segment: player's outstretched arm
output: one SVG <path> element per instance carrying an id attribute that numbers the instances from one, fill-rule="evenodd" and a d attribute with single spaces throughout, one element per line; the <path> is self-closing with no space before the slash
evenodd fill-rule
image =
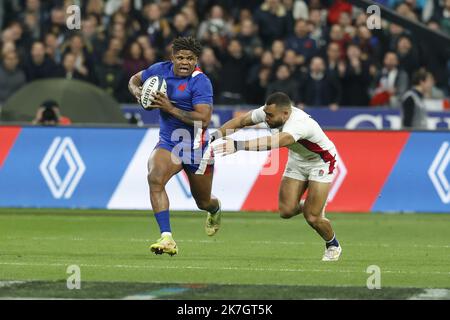
<path id="1" fill-rule="evenodd" d="M 254 111 L 250 111 L 245 114 L 241 116 L 236 117 L 232 119 L 227 122 L 221 127 L 211 134 L 211 142 L 220 138 L 225 137 L 232 134 L 242 128 L 255 125 L 255 124 L 252 119 L 252 112 Z"/>
<path id="2" fill-rule="evenodd" d="M 131 77 L 128 84 L 128 88 L 131 94 L 136 97 L 137 100 L 139 104 L 141 103 L 140 99 L 142 90 L 142 75 L 143 71 L 140 71 Z"/>
<path id="3" fill-rule="evenodd" d="M 296 142 L 294 138 L 291 134 L 285 132 L 281 132 L 270 136 L 265 136 L 250 140 L 234 140 L 230 138 L 225 138 L 223 143 L 214 146 L 214 153 L 217 155 L 226 155 L 234 153 L 241 150 L 248 151 L 265 151 L 279 148 L 288 146 Z"/>

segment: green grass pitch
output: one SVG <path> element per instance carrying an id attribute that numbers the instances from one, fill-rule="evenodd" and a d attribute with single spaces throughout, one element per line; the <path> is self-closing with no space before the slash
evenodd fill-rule
<path id="1" fill-rule="evenodd" d="M 341 260 L 337 262 L 321 262 L 324 244 L 318 235 L 309 227 L 301 216 L 288 220 L 281 219 L 275 213 L 223 213 L 222 228 L 215 237 L 207 237 L 203 230 L 206 214 L 199 212 L 171 212 L 173 233 L 179 247 L 179 254 L 173 257 L 152 255 L 147 247 L 159 237 L 156 223 L 151 212 L 133 211 L 26 209 L 1 209 L 0 214 L 0 298 L 127 298 L 182 299 L 371 299 L 405 299 L 439 293 L 441 298 L 450 299 L 450 215 L 440 214 L 328 214 L 343 249 Z M 79 265 L 81 272 L 81 290 L 68 290 L 66 286 L 69 265 Z M 381 271 L 381 289 L 368 290 L 367 285 L 367 267 L 377 265 Z"/>

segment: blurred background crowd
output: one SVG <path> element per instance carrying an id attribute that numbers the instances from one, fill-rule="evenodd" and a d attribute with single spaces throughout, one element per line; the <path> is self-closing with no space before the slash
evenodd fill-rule
<path id="1" fill-rule="evenodd" d="M 400 97 L 409 88 L 412 74 L 423 66 L 434 76 L 434 87 L 427 94 L 429 98 L 443 98 L 449 95 L 450 77 L 450 60 L 443 50 L 426 45 L 400 26 L 383 20 L 381 29 L 370 30 L 367 26 L 367 14 L 345 1 L 309 0 L 196 0 L 70 0 L 10 0 L 0 2 L 0 47 L 1 51 L 0 76 L 0 105 L 26 83 L 40 79 L 57 77 L 87 81 L 105 90 L 122 103 L 136 103 L 127 88 L 128 79 L 137 72 L 158 61 L 169 59 L 171 41 L 178 36 L 195 36 L 205 45 L 200 60 L 200 67 L 210 78 L 214 86 L 215 104 L 262 104 L 266 96 L 275 91 L 284 91 L 300 106 L 327 106 L 335 110 L 342 106 L 398 106 Z M 390 7 L 404 17 L 422 23 L 432 30 L 450 35 L 450 0 L 386 0 L 377 2 Z M 69 30 L 66 25 L 66 8 L 74 3 L 81 7 L 81 30 Z"/>

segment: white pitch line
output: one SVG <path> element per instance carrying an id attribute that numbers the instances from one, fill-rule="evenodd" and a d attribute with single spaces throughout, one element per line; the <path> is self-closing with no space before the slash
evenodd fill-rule
<path id="1" fill-rule="evenodd" d="M 0 297 L 0 300 L 52 300 L 50 301 L 57 300 L 78 300 L 80 299 L 68 298 L 56 298 L 38 297 Z M 97 299 L 91 299 L 94 300 L 99 300 Z M 89 300 L 91 300 L 90 298 Z"/>
<path id="2" fill-rule="evenodd" d="M 425 292 L 418 294 L 415 295 L 407 299 L 410 300 L 449 300 L 450 298 L 450 290 L 448 289 L 425 289 Z"/>
<path id="3" fill-rule="evenodd" d="M 323 272 L 332 273 L 365 273 L 365 270 L 357 271 L 359 270 L 349 270 L 341 269 L 337 270 L 333 269 L 301 269 L 279 268 L 261 268 L 239 267 L 217 267 L 213 270 L 232 271 L 240 271 L 263 272 L 297 272 L 302 273 L 309 272 L 307 273 L 315 272 L 319 273 Z M 199 270 L 210 270 L 210 267 L 194 266 L 172 266 L 164 265 L 166 266 L 144 265 L 110 265 L 88 264 L 79 264 L 80 267 L 97 268 L 101 268 L 106 269 L 110 268 L 125 269 L 170 269 L 168 270 L 176 269 Z M 14 262 L 0 262 L 0 265 L 19 266 L 31 266 L 58 267 L 65 267 L 70 264 L 69 262 L 65 263 L 36 263 Z M 400 274 L 409 274 L 428 275 L 432 274 L 439 275 L 450 275 L 450 272 L 433 271 L 429 272 L 403 271 L 397 270 L 383 270 L 383 273 Z"/>
<path id="4" fill-rule="evenodd" d="M 158 297 L 152 295 L 147 295 L 144 294 L 140 295 L 132 295 L 124 297 L 123 300 L 153 300 Z"/>
<path id="5" fill-rule="evenodd" d="M 17 284 L 21 284 L 27 282 L 25 281 L 0 281 L 0 288 L 8 287 L 13 286 Z"/>
<path id="6" fill-rule="evenodd" d="M 86 241 L 109 242 L 151 242 L 154 241 L 150 239 L 138 238 L 91 238 L 69 237 L 32 237 L 26 239 L 36 241 Z M 345 247 L 371 247 L 394 248 L 427 248 L 446 249 L 450 249 L 450 245 L 424 245 L 414 244 L 396 245 L 379 243 L 375 244 L 359 243 L 345 243 Z M 323 243 L 321 242 L 309 242 L 287 241 L 270 241 L 256 240 L 254 241 L 247 241 L 252 244 L 266 244 L 289 245 L 318 245 Z M 189 243 L 232 243 L 232 241 L 210 240 L 179 239 L 175 241 L 182 243 L 184 242 Z M 0 239 L 13 240 L 23 240 L 23 237 L 15 237 L 7 236 L 5 237 L 0 237 Z"/>

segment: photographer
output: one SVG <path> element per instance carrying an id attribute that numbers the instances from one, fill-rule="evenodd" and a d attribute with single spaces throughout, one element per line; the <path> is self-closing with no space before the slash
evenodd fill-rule
<path id="1" fill-rule="evenodd" d="M 58 103 L 53 100 L 44 101 L 38 109 L 35 117 L 32 121 L 33 124 L 38 125 L 45 125 L 49 126 L 56 125 L 67 125 L 71 124 L 71 120 L 68 118 L 61 115 Z"/>

